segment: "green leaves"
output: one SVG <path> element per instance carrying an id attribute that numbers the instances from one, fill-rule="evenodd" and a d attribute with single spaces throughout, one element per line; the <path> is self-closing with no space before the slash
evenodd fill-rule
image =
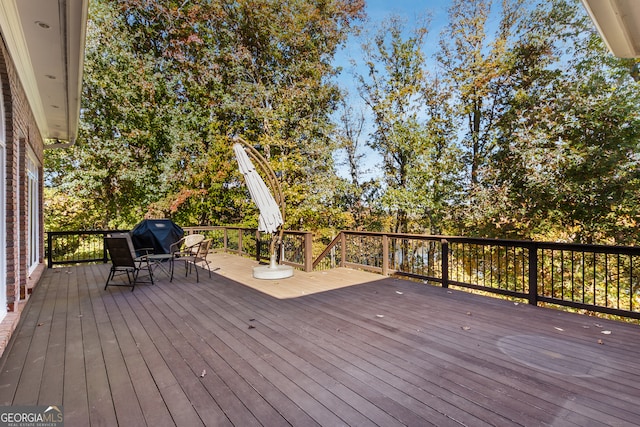
<path id="1" fill-rule="evenodd" d="M 519 26 L 518 38 L 505 57 L 505 68 L 511 76 L 503 98 L 503 115 L 497 123 L 497 150 L 488 165 L 489 174 L 479 195 L 491 205 L 500 207 L 500 212 L 490 208 L 488 215 L 479 215 L 484 226 L 469 225 L 482 230 L 485 235 L 524 237 L 553 240 L 558 239 L 590 243 L 628 243 L 629 227 L 636 222 L 628 220 L 638 213 L 629 214 L 637 181 L 638 102 L 637 87 L 628 74 L 628 65 L 608 53 L 597 36 L 591 29 L 591 24 L 580 5 L 559 0 L 551 3 L 540 3 Z M 618 213 L 623 211 L 626 221 L 616 219 Z"/>
<path id="2" fill-rule="evenodd" d="M 237 133 L 256 143 L 282 179 L 291 210 L 289 226 L 298 227 L 315 211 L 317 223 L 326 222 L 325 206 L 336 181 L 331 155 L 330 116 L 340 95 L 329 79 L 335 72 L 330 63 L 337 46 L 344 41 L 353 21 L 361 16 L 363 3 L 343 0 L 323 1 L 227 1 L 205 2 L 121 0 L 115 2 L 96 0 L 91 5 L 87 37 L 81 132 L 76 145 L 65 158 L 52 159 L 49 181 L 93 204 L 89 209 L 104 209 L 102 228 L 110 224 L 134 224 L 146 214 L 174 217 L 184 225 L 206 224 L 255 223 L 257 216 L 248 203 L 246 190 L 238 184 L 228 136 Z M 322 196 L 304 198 L 322 190 Z"/>
<path id="3" fill-rule="evenodd" d="M 80 136 L 74 148 L 46 153 L 46 183 L 52 189 L 46 227 L 130 227 L 146 215 L 171 217 L 183 225 L 208 224 L 256 225 L 257 213 L 240 178 L 230 150 L 229 136 L 237 133 L 255 144 L 282 181 L 287 207 L 287 228 L 315 229 L 350 228 L 616 243 L 636 243 L 640 221 L 640 146 L 639 90 L 633 78 L 638 61 L 617 59 L 607 52 L 579 3 L 567 0 L 542 2 L 504 1 L 496 8 L 489 0 L 451 1 L 448 26 L 442 32 L 434 61 L 423 50 L 429 27 L 428 18 L 409 30 L 399 17 L 391 17 L 363 44 L 362 72 L 354 82 L 373 118 L 371 129 L 351 105 L 341 104 L 343 97 L 335 83 L 332 57 L 363 14 L 362 1 L 312 1 L 230 0 L 201 2 L 128 0 L 92 2 L 88 26 Z M 364 178 L 363 148 L 374 150 L 383 162 L 376 175 Z M 346 151 L 349 177 L 337 177 L 332 154 L 338 149 Z M 331 115 L 342 106 L 343 116 L 336 124 Z"/>
<path id="4" fill-rule="evenodd" d="M 357 76 L 360 94 L 373 114 L 374 130 L 368 145 L 380 154 L 383 160 L 383 174 L 384 184 L 380 201 L 382 207 L 394 217 L 393 231 L 405 232 L 415 229 L 425 229 L 440 230 L 442 218 L 456 186 L 452 180 L 450 171 L 460 170 L 452 154 L 454 147 L 449 143 L 453 138 L 454 128 L 449 126 L 451 115 L 448 104 L 451 94 L 433 78 L 429 76 L 422 47 L 427 33 L 427 25 L 420 25 L 411 32 L 405 31 L 404 22 L 397 17 L 390 17 L 363 46 L 364 60 L 368 70 L 367 74 Z"/>

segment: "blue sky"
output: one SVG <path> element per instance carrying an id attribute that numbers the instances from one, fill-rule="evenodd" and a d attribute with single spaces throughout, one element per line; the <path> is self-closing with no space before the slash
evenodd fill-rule
<path id="1" fill-rule="evenodd" d="M 450 4 L 450 0 L 396 0 L 392 1 L 386 0 L 367 0 L 365 7 L 369 22 L 364 25 L 365 29 L 375 29 L 380 22 L 392 15 L 399 15 L 407 21 L 407 28 L 413 28 L 417 20 L 428 13 L 431 17 L 431 22 L 429 26 L 429 33 L 426 39 L 425 52 L 430 57 L 435 50 L 438 42 L 440 31 L 447 21 L 447 10 Z M 360 46 L 362 38 L 352 37 L 348 41 L 345 47 L 336 54 L 334 64 L 343 67 L 342 74 L 338 80 L 340 86 L 349 91 L 350 104 L 356 108 L 366 110 L 363 102 L 357 94 L 352 73 L 351 58 L 361 62 Z M 361 150 L 365 157 L 363 164 L 364 180 L 373 177 L 379 177 L 381 158 L 363 144 L 371 130 L 369 126 L 362 136 L 363 142 Z M 342 152 L 335 156 L 337 162 L 339 175 L 347 177 L 347 172 L 342 165 L 343 161 Z"/>
<path id="2" fill-rule="evenodd" d="M 438 47 L 441 32 L 448 22 L 448 9 L 452 0 L 366 0 L 365 7 L 369 22 L 363 25 L 366 30 L 374 31 L 382 21 L 392 15 L 398 15 L 406 20 L 406 29 L 413 29 L 418 19 L 428 14 L 430 18 L 429 31 L 425 39 L 424 52 L 427 58 L 432 58 Z M 334 64 L 343 67 L 342 73 L 338 80 L 339 85 L 349 92 L 349 103 L 356 111 L 361 110 L 368 113 L 364 103 L 358 95 L 353 74 L 353 68 L 349 60 L 354 59 L 358 62 L 362 62 L 361 49 L 362 38 L 351 36 L 345 47 L 336 54 Z M 362 168 L 363 175 L 362 180 L 380 176 L 382 160 L 378 154 L 374 152 L 364 144 L 372 130 L 369 119 L 367 128 L 363 132 L 360 151 L 365 155 Z M 334 157 L 336 161 L 339 176 L 348 177 L 348 172 L 344 165 L 344 153 L 337 153 Z M 495 0 L 492 8 L 497 11 L 501 4 Z M 489 28 L 498 21 L 490 18 L 488 24 Z M 366 70 L 361 68 L 358 72 L 362 73 Z M 489 30 L 489 36 L 493 33 Z"/>
<path id="3" fill-rule="evenodd" d="M 412 28 L 420 16 L 426 15 L 427 13 L 431 15 L 431 22 L 425 48 L 429 54 L 430 47 L 436 48 L 440 31 L 447 20 L 447 10 L 450 4 L 450 0 L 428 0 L 430 1 L 400 0 L 391 1 L 387 0 L 367 0 L 365 6 L 369 22 L 364 24 L 365 29 L 375 29 L 385 19 L 392 15 L 398 15 L 407 20 L 407 27 Z M 348 70 L 348 60 L 353 57 L 359 60 L 360 43 L 360 39 L 352 36 L 345 47 L 336 55 L 336 63 L 344 66 Z"/>

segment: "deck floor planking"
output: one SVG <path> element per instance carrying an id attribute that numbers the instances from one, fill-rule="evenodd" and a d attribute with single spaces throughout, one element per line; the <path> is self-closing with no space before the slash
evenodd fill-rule
<path id="1" fill-rule="evenodd" d="M 47 271 L 32 295 L 18 327 L 0 363 L 0 402 L 5 405 L 32 404 L 63 404 L 66 425 L 211 425 L 264 426 L 349 425 L 471 425 L 543 425 L 564 426 L 637 425 L 640 418 L 640 326 L 557 311 L 347 269 L 295 274 L 293 278 L 279 281 L 260 281 L 251 277 L 253 261 L 227 254 L 214 254 L 211 261 L 219 268 L 210 278 L 201 270 L 200 284 L 180 270 L 171 284 L 161 271 L 156 271 L 156 285 L 142 284 L 134 289 L 114 287 L 103 290 L 109 266 L 101 265 L 59 268 Z"/>

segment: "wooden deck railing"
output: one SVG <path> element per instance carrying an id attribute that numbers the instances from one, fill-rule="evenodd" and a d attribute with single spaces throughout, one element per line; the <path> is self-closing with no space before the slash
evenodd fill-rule
<path id="1" fill-rule="evenodd" d="M 110 233 L 125 232 L 129 230 L 101 230 L 75 231 L 66 231 L 46 232 L 46 246 L 45 250 L 47 259 L 47 264 L 49 268 L 58 265 L 97 262 L 108 262 L 108 257 L 104 242 L 104 237 Z"/>
<path id="2" fill-rule="evenodd" d="M 82 231 L 66 231 L 47 232 L 47 243 L 46 250 L 48 266 L 96 262 L 108 262 L 108 256 L 102 239 L 109 233 L 120 232 L 125 232 L 129 230 L 104 230 Z M 259 261 L 266 261 L 270 260 L 269 247 L 270 235 L 266 235 L 254 229 L 239 227 L 200 226 L 200 227 L 183 227 L 186 234 L 200 233 L 213 240 L 212 248 L 254 258 Z M 280 256 L 283 263 L 305 271 L 312 271 L 312 233 L 297 231 L 285 231 L 283 238 L 283 252 Z"/>
<path id="3" fill-rule="evenodd" d="M 217 226 L 202 226 L 200 227 L 183 227 L 186 233 L 191 234 L 197 233 L 205 235 L 214 240 L 213 248 L 254 258 L 258 261 L 270 261 L 269 246 L 271 236 L 252 228 Z M 303 271 L 312 271 L 312 233 L 310 232 L 288 230 L 284 232 L 282 250 L 280 257 L 281 263 L 292 266 Z"/>
<path id="4" fill-rule="evenodd" d="M 523 299 L 532 304 L 545 303 L 640 319 L 640 247 L 593 245 L 439 236 L 343 231 L 329 244 L 313 264 L 314 269 L 332 268 L 338 266 L 362 269 L 386 275 L 400 275 L 439 284 L 444 287 L 455 285 Z"/>
<path id="5" fill-rule="evenodd" d="M 365 270 L 385 275 L 400 275 L 447 287 L 451 285 L 475 289 L 525 300 L 532 304 L 546 303 L 640 319 L 640 247 L 586 245 L 525 241 L 350 231 L 341 231 L 314 261 L 312 236 L 310 232 L 287 231 L 284 235 L 282 262 L 304 271 L 346 267 Z M 101 239 L 109 231 L 71 231 L 47 233 L 47 256 L 49 265 L 89 262 L 107 262 L 107 256 Z M 200 233 L 214 240 L 213 248 L 268 262 L 269 235 L 264 235 L 253 229 L 238 227 L 184 227 L 187 234 Z"/>

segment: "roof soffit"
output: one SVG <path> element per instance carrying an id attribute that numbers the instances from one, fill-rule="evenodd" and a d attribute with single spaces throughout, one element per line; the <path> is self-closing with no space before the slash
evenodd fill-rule
<path id="1" fill-rule="evenodd" d="M 0 0 L 0 28 L 28 99 L 38 127 L 43 138 L 63 140 L 74 140 L 77 134 L 78 125 L 86 27 L 88 8 L 88 0 Z"/>

